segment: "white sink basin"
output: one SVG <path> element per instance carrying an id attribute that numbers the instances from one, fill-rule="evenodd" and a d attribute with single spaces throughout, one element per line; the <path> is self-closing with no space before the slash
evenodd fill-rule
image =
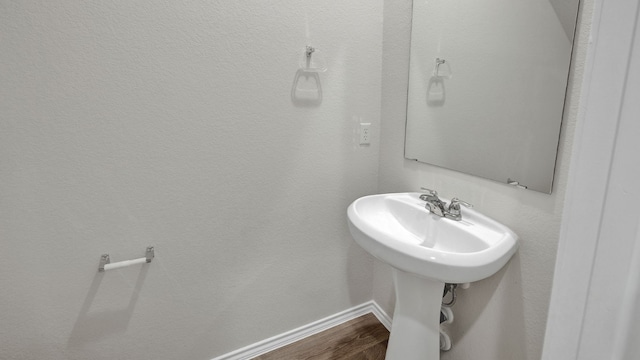
<path id="1" fill-rule="evenodd" d="M 395 193 L 366 196 L 358 199 L 348 207 L 348 215 L 350 231 L 356 242 L 371 254 L 395 268 L 400 270 L 446 283 L 463 283 L 476 281 L 489 277 L 501 269 L 516 251 L 518 246 L 518 236 L 505 226 L 469 208 L 462 208 L 462 221 L 456 221 L 431 214 L 425 207 L 425 201 L 419 199 L 419 193 Z"/>
<path id="2" fill-rule="evenodd" d="M 392 266 L 396 300 L 391 331 L 385 360 L 439 360 L 440 356 L 440 313 L 444 283 L 465 283 L 480 280 L 492 275 L 504 266 L 517 249 L 519 237 L 508 228 L 471 209 L 463 208 L 461 222 L 435 215 L 425 208 L 425 202 L 419 198 L 420 193 L 398 193 L 367 196 L 354 201 L 348 208 L 349 229 L 356 242 L 371 254 Z"/>

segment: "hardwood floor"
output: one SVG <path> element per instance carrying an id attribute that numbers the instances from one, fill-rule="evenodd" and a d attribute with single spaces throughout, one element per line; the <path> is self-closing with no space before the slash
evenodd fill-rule
<path id="1" fill-rule="evenodd" d="M 370 313 L 304 339 L 257 357 L 253 360 L 374 360 L 384 360 L 389 335 L 389 331 L 380 323 L 374 315 Z"/>

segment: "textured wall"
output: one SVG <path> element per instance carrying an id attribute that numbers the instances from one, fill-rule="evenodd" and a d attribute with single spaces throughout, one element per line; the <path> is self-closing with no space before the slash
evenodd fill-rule
<path id="1" fill-rule="evenodd" d="M 345 209 L 352 200 L 375 191 L 377 184 L 382 25 L 382 1 L 276 2 L 250 1 L 165 2 L 119 1 L 101 2 L 0 1 L 0 289 L 0 359 L 208 359 L 318 319 L 371 299 L 372 260 L 353 243 L 346 226 Z M 291 100 L 291 90 L 302 49 L 309 43 L 324 52 L 329 70 L 320 76 L 323 93 L 322 104 Z M 156 245 L 156 259 L 149 266 L 127 268 L 102 274 L 96 273 L 100 253 L 110 253 L 113 261 L 140 257 L 148 244 Z M 357 146 L 357 119 L 373 123 L 373 145 L 366 147 Z"/>
<path id="2" fill-rule="evenodd" d="M 517 189 L 498 183 L 416 162 L 403 159 L 409 39 L 411 11 L 411 0 L 399 1 L 385 1 L 384 12 L 382 127 L 379 192 L 417 191 L 421 186 L 437 189 L 444 197 L 458 197 L 475 205 L 476 209 L 507 225 L 521 237 L 520 250 L 505 268 L 490 278 L 473 284 L 469 290 L 461 291 L 454 309 L 456 319 L 449 330 L 454 344 L 451 351 L 443 355 L 443 360 L 456 359 L 536 360 L 540 358 L 548 306 L 572 141 L 579 107 L 580 90 L 591 17 L 591 1 L 584 2 L 569 86 L 569 93 L 561 135 L 554 190 L 551 195 Z M 388 267 L 377 262 L 374 277 L 374 298 L 391 314 L 393 307 L 393 292 Z"/>

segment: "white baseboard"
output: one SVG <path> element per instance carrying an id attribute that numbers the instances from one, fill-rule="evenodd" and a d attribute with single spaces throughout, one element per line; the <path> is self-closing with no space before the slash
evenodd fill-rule
<path id="1" fill-rule="evenodd" d="M 370 304 L 371 308 L 371 313 L 373 313 L 380 322 L 384 325 L 387 330 L 391 331 L 392 319 L 376 302 L 373 300 L 366 304 Z"/>
<path id="2" fill-rule="evenodd" d="M 391 319 L 379 306 L 375 301 L 370 301 L 325 318 L 292 330 L 261 341 L 223 355 L 217 357 L 211 360 L 248 360 L 305 338 L 333 327 L 368 313 L 372 313 L 389 331 L 391 327 Z"/>

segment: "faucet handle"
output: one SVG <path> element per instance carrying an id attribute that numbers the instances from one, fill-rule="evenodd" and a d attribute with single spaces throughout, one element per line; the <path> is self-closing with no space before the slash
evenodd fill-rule
<path id="1" fill-rule="evenodd" d="M 453 198 L 450 203 L 447 212 L 446 217 L 454 220 L 459 221 L 462 219 L 462 213 L 461 215 L 460 205 L 471 208 L 473 206 L 472 205 L 468 203 L 457 198 Z"/>
<path id="2" fill-rule="evenodd" d="M 471 208 L 473 207 L 473 205 L 464 201 L 461 200 L 456 197 L 451 200 L 449 207 L 449 211 L 454 210 L 455 210 L 459 211 L 460 207 L 460 205 L 462 205 L 466 207 Z"/>

